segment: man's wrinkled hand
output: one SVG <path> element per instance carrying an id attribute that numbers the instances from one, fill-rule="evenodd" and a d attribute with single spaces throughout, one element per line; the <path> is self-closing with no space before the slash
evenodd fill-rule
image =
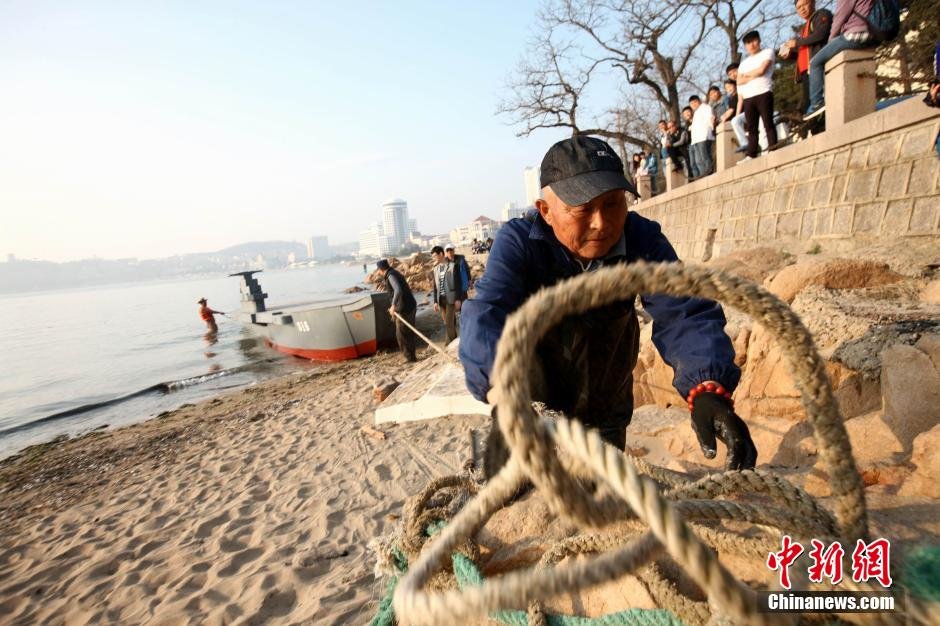
<path id="1" fill-rule="evenodd" d="M 716 438 L 724 443 L 727 448 L 726 470 L 754 469 L 756 463 L 757 451 L 745 422 L 736 415 L 727 401 L 715 393 L 704 392 L 697 395 L 693 401 L 692 418 L 692 425 L 704 455 L 708 459 L 716 458 L 717 450 Z"/>

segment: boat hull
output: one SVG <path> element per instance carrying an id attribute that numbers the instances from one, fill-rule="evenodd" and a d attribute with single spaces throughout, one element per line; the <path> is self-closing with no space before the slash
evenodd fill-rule
<path id="1" fill-rule="evenodd" d="M 394 345 L 394 326 L 389 314 L 390 296 L 383 292 L 370 292 L 322 301 L 291 304 L 278 307 L 267 307 L 264 301 L 268 295 L 262 293 L 251 273 L 236 274 L 243 277 L 242 291 L 243 297 L 239 319 L 264 338 L 271 347 L 286 354 L 317 361 L 341 361 L 374 354 L 379 348 Z"/>

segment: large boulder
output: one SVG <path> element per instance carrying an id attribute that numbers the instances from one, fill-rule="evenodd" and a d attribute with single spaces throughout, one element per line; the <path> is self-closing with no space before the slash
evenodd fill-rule
<path id="1" fill-rule="evenodd" d="M 920 434 L 940 424 L 940 372 L 928 353 L 913 346 L 899 344 L 888 347 L 883 353 L 881 380 L 885 420 L 906 449 L 910 450 L 914 439 Z M 928 341 L 924 346 L 931 348 L 935 345 Z"/>
<path id="2" fill-rule="evenodd" d="M 887 263 L 877 262 L 869 260 L 835 258 L 801 263 L 783 268 L 767 283 L 769 290 L 788 303 L 792 301 L 799 292 L 811 284 L 830 289 L 846 289 L 878 286 L 897 282 L 905 278 L 890 269 Z"/>
<path id="3" fill-rule="evenodd" d="M 708 267 L 716 269 L 745 278 L 757 283 L 761 283 L 768 277 L 774 274 L 780 269 L 793 262 L 793 256 L 784 251 L 770 246 L 735 251 L 712 260 L 707 263 Z"/>
<path id="4" fill-rule="evenodd" d="M 935 279 L 927 284 L 920 292 L 919 297 L 922 302 L 930 304 L 940 304 L 940 279 Z"/>
<path id="5" fill-rule="evenodd" d="M 899 494 L 909 496 L 923 496 L 931 498 L 940 498 L 940 454 L 936 454 L 940 447 L 940 425 L 936 425 L 928 431 L 920 434 L 913 441 L 911 460 L 916 469 L 900 488 Z"/>

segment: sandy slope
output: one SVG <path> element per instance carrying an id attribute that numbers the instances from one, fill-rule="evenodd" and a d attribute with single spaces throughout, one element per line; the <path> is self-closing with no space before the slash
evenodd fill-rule
<path id="1" fill-rule="evenodd" d="M 391 529 L 405 499 L 433 477 L 454 472 L 469 455 L 468 428 L 481 426 L 485 418 L 460 418 L 392 427 L 387 441 L 377 441 L 358 432 L 372 417 L 372 383 L 378 376 L 403 370 L 399 354 L 387 354 L 267 383 L 125 429 L 105 432 L 32 453 L 0 466 L 0 623 L 26 624 L 141 623 L 159 624 L 276 623 L 366 623 L 375 611 L 383 583 L 374 580 L 367 541 Z"/>

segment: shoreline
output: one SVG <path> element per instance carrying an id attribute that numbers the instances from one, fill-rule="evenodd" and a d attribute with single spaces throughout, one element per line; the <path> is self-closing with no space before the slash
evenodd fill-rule
<path id="1" fill-rule="evenodd" d="M 113 430 L 97 430 L 75 439 L 30 447 L 0 465 L 0 623 L 256 623 L 272 620 L 290 623 L 367 623 L 375 612 L 385 584 L 373 575 L 375 560 L 367 542 L 392 530 L 411 492 L 439 475 L 455 473 L 469 454 L 467 429 L 484 427 L 489 418 L 478 416 L 387 426 L 384 442 L 365 435 L 359 428 L 373 423 L 373 384 L 392 375 L 400 380 L 409 369 L 398 352 L 382 352 L 371 357 L 325 365 L 315 370 L 286 375 L 169 412 L 163 416 Z M 430 359 L 434 351 L 419 348 L 419 359 Z"/>

